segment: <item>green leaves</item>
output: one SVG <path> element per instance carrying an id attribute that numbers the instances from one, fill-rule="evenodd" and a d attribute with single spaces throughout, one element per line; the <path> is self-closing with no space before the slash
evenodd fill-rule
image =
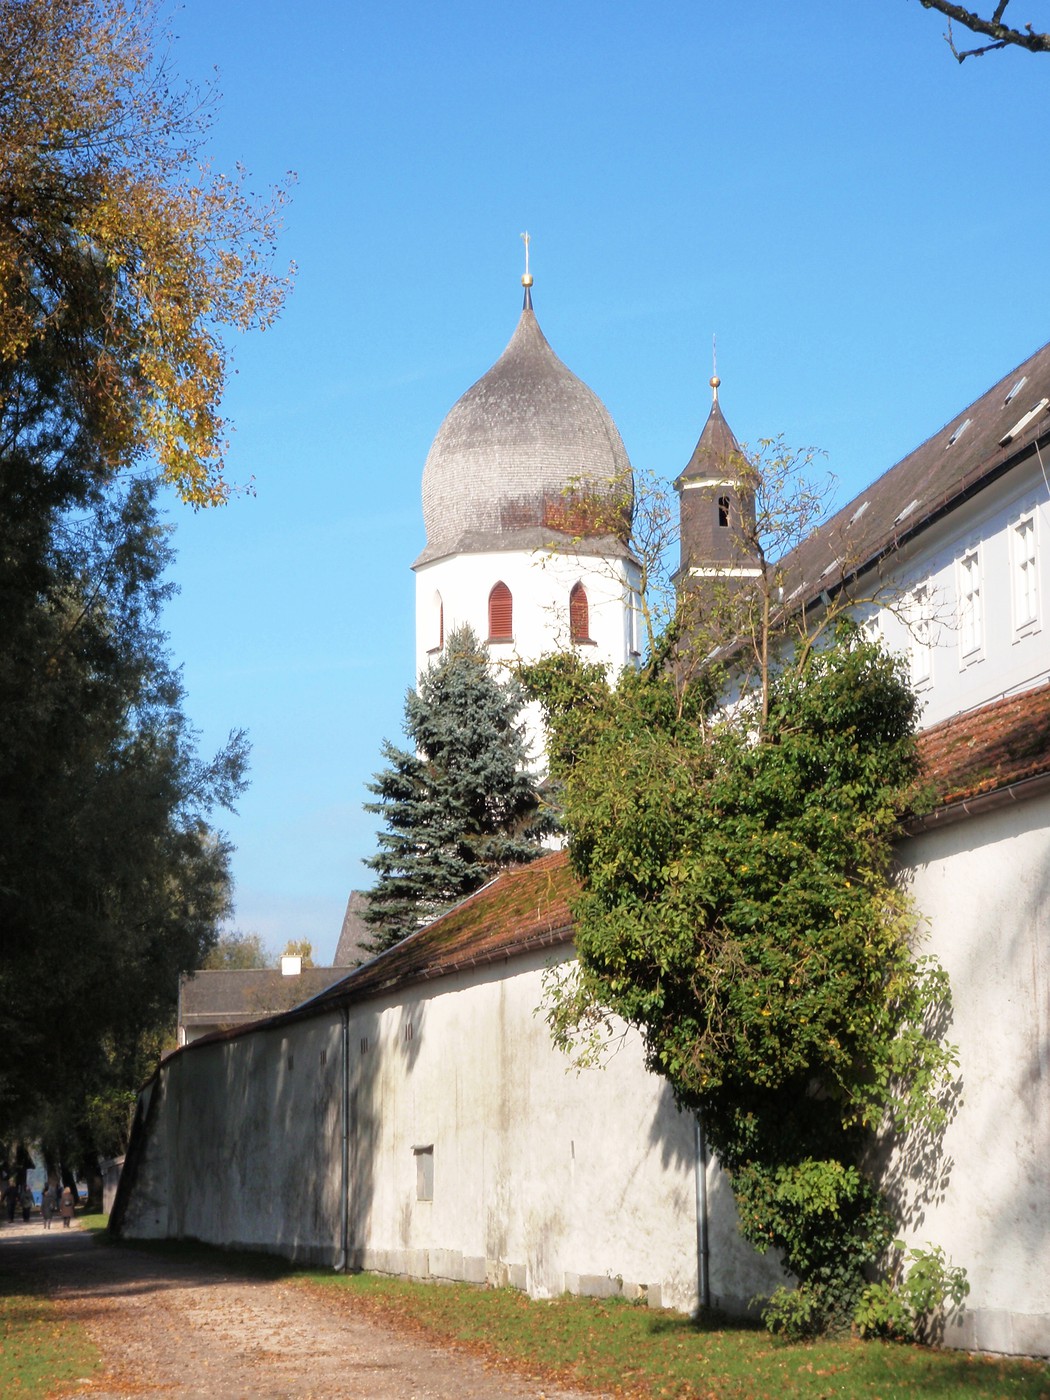
<path id="1" fill-rule="evenodd" d="M 378 833 L 379 852 L 366 862 L 379 876 L 364 917 L 375 932 L 371 947 L 378 953 L 481 886 L 503 865 L 530 860 L 541 853 L 540 837 L 554 825 L 527 766 L 528 755 L 519 717 L 524 698 L 518 684 L 500 684 L 490 672 L 487 654 L 469 628 L 449 634 L 444 653 L 406 698 L 405 727 L 413 748 L 404 751 L 385 741 L 382 752 L 388 763 L 368 786 L 377 799 L 364 807 L 384 819 L 386 829 Z"/>
<path id="2" fill-rule="evenodd" d="M 594 1055 L 594 1031 L 611 1012 L 640 1029 L 650 1067 L 668 1078 L 681 1106 L 702 1113 L 712 1145 L 733 1180 L 744 1233 L 758 1248 L 774 1247 L 808 1292 L 783 1313 L 801 1310 L 809 1327 L 847 1325 L 864 1283 L 863 1271 L 889 1240 L 886 1212 L 862 1164 L 871 1133 L 886 1118 L 903 1127 L 932 1127 L 941 1113 L 935 1097 L 954 1059 L 930 1028 L 949 991 L 940 969 L 914 956 L 915 916 L 892 871 L 892 840 L 916 790 L 915 702 L 897 664 L 846 624 L 821 646 L 785 659 L 769 678 L 763 719 L 746 691 L 733 712 L 716 710 L 700 684 L 684 694 L 669 671 L 625 672 L 615 690 L 572 658 L 555 658 L 525 671 L 552 727 L 552 763 L 562 780 L 571 857 L 584 889 L 574 908 L 580 975 L 567 998 L 555 988 L 547 1012 L 560 1044 L 571 1044 L 573 1017 L 586 1034 L 588 1055 Z"/>

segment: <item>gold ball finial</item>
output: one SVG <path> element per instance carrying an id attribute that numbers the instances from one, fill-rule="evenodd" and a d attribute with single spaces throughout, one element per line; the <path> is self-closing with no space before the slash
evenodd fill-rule
<path id="1" fill-rule="evenodd" d="M 711 387 L 716 390 L 720 387 L 721 381 L 717 374 L 711 377 L 709 382 Z"/>
<path id="2" fill-rule="evenodd" d="M 521 282 L 524 288 L 531 288 L 534 282 L 532 275 L 528 273 L 522 275 Z"/>

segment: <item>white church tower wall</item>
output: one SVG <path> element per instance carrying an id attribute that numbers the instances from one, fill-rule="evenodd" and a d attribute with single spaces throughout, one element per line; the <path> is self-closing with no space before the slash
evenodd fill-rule
<path id="1" fill-rule="evenodd" d="M 498 362 L 459 399 L 444 419 L 427 457 L 423 477 L 423 511 L 428 543 L 416 563 L 416 677 L 440 656 L 449 634 L 467 624 L 486 646 L 496 669 L 571 647 L 615 676 L 639 656 L 638 565 L 627 544 L 633 503 L 633 472 L 615 423 L 597 396 L 556 357 L 534 315 L 526 254 L 524 306 L 515 333 Z M 526 715 L 533 755 L 543 752 L 538 712 Z"/>

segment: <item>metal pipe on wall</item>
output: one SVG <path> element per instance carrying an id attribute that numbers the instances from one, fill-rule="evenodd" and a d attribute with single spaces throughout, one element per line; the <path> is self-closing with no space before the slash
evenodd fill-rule
<path id="1" fill-rule="evenodd" d="M 348 1266 L 348 1241 L 349 1153 L 349 1132 L 350 1128 L 349 1099 L 350 1066 L 349 1061 L 349 1008 L 344 1006 L 342 1010 L 341 1045 L 341 1085 L 340 1089 L 341 1103 L 340 1111 L 341 1119 L 340 1253 L 335 1269 L 340 1272 L 346 1271 Z"/>
<path id="2" fill-rule="evenodd" d="M 709 1243 L 708 1230 L 707 1167 L 707 1153 L 702 1116 L 698 1112 L 695 1117 L 696 1164 L 695 1171 L 698 1294 L 700 1310 L 710 1309 Z"/>

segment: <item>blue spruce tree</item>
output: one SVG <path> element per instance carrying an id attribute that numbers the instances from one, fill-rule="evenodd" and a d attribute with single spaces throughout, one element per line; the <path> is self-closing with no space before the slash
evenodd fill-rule
<path id="1" fill-rule="evenodd" d="M 516 681 L 500 683 L 490 671 L 486 651 L 469 627 L 450 633 L 444 652 L 405 699 L 405 732 L 413 747 L 404 750 L 385 740 L 382 751 L 389 766 L 377 773 L 367 789 L 377 798 L 364 809 L 383 818 L 386 829 L 378 834 L 379 852 L 365 862 L 379 876 L 363 916 L 372 929 L 371 951 L 382 952 L 481 886 L 502 867 L 531 860 L 542 852 L 541 839 L 556 825 L 527 766 L 528 755 L 520 719 L 524 696 Z"/>

